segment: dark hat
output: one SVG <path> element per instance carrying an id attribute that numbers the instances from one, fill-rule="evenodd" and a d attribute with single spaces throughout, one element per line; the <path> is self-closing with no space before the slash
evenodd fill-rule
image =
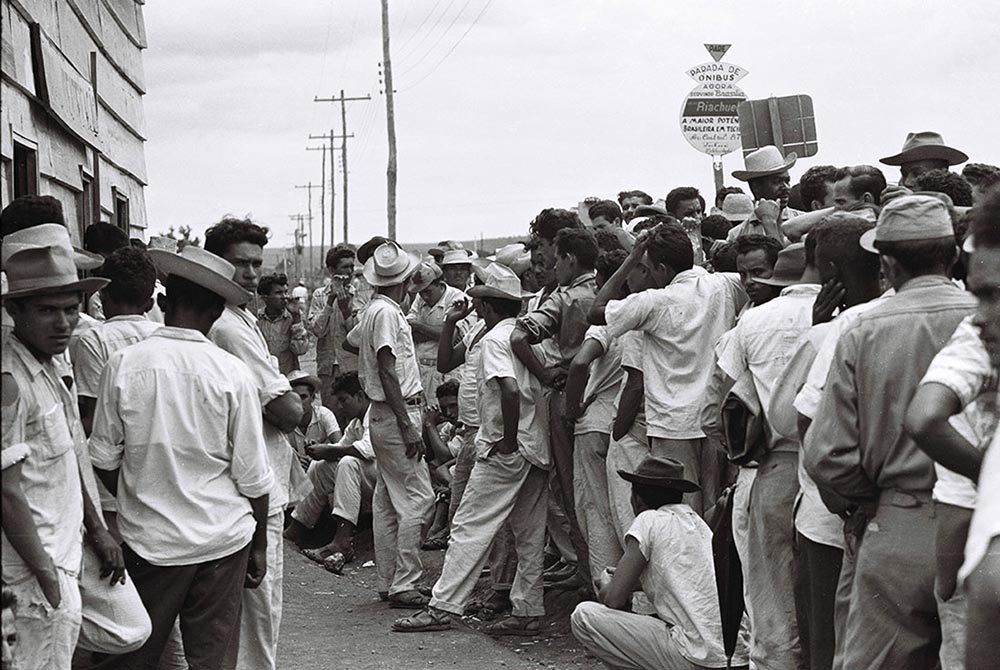
<path id="1" fill-rule="evenodd" d="M 624 470 L 617 470 L 620 477 L 632 483 L 644 485 L 671 489 L 686 493 L 701 490 L 701 486 L 684 477 L 684 466 L 680 461 L 667 457 L 648 457 L 641 462 L 634 472 L 628 472 Z"/>
<path id="2" fill-rule="evenodd" d="M 752 278 L 751 281 L 772 286 L 783 287 L 791 286 L 800 282 L 806 266 L 804 243 L 796 243 L 790 245 L 779 252 L 772 274 L 771 278 Z"/>

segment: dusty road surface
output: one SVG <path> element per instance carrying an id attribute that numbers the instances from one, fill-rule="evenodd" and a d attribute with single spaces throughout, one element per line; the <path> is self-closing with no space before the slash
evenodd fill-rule
<path id="1" fill-rule="evenodd" d="M 279 651 L 278 668 L 289 670 L 468 668 L 473 670 L 561 668 L 599 668 L 603 666 L 585 653 L 566 627 L 568 602 L 560 602 L 559 598 L 570 598 L 573 594 L 552 594 L 546 598 L 547 608 L 561 611 L 546 623 L 545 634 L 535 638 L 509 638 L 495 640 L 474 629 L 479 620 L 469 619 L 448 631 L 417 634 L 392 633 L 389 629 L 393 620 L 408 611 L 391 609 L 377 598 L 374 565 L 365 566 L 371 559 L 371 551 L 363 551 L 355 562 L 347 566 L 344 576 L 332 575 L 297 552 L 292 544 L 285 542 L 284 605 Z M 425 568 L 433 578 L 439 573 L 443 552 L 424 552 Z"/>

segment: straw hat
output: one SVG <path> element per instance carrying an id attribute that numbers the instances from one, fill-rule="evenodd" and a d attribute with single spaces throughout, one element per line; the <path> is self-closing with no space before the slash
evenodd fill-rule
<path id="1" fill-rule="evenodd" d="M 409 289 L 410 293 L 417 293 L 425 289 L 435 281 L 441 278 L 443 273 L 440 266 L 437 263 L 424 261 L 420 263 L 412 276 L 411 284 Z"/>
<path id="2" fill-rule="evenodd" d="M 795 243 L 781 250 L 778 255 L 771 278 L 752 278 L 751 281 L 772 286 L 785 287 L 799 283 L 805 270 L 805 243 Z"/>
<path id="3" fill-rule="evenodd" d="M 474 286 L 465 292 L 471 297 L 478 298 L 495 298 L 507 300 L 520 300 L 524 297 L 519 277 L 509 268 L 498 263 L 493 263 L 485 269 L 486 276 L 484 285 Z"/>
<path id="4" fill-rule="evenodd" d="M 754 204 L 752 199 L 749 195 L 738 193 L 733 193 L 726 196 L 719 213 L 729 221 L 738 222 L 743 222 L 750 218 L 754 212 Z"/>
<path id="5" fill-rule="evenodd" d="M 231 280 L 235 272 L 235 267 L 223 258 L 194 245 L 186 245 L 179 254 L 160 249 L 149 249 L 147 253 L 159 272 L 164 276 L 175 275 L 188 280 L 224 298 L 228 304 L 237 305 L 245 304 L 252 298 L 251 294 Z"/>
<path id="6" fill-rule="evenodd" d="M 387 241 L 376 248 L 371 256 L 364 265 L 363 276 L 372 286 L 383 287 L 398 285 L 402 283 L 411 276 L 420 263 L 419 259 L 405 251 L 396 243 L 392 241 Z"/>
<path id="7" fill-rule="evenodd" d="M 619 476 L 632 483 L 671 489 L 686 493 L 702 490 L 700 486 L 684 476 L 684 466 L 680 461 L 667 457 L 646 457 L 632 473 L 625 470 L 617 470 Z"/>
<path id="8" fill-rule="evenodd" d="M 62 244 L 62 240 L 68 237 L 68 228 L 56 222 L 36 225 L 10 234 L 3 238 L 2 247 L 2 259 L 0 259 L 0 266 L 4 266 L 8 257 L 29 247 L 47 246 L 55 244 Z M 104 258 L 98 254 L 83 250 L 70 243 L 73 254 L 73 259 L 77 269 L 87 271 L 96 269 L 102 266 L 104 262 Z"/>
<path id="9" fill-rule="evenodd" d="M 302 370 L 295 370 L 288 373 L 286 377 L 291 386 L 300 385 L 305 385 L 310 387 L 314 393 L 318 392 L 321 387 L 321 383 L 318 378 Z"/>
<path id="10" fill-rule="evenodd" d="M 526 251 L 524 243 L 514 243 L 505 246 L 497 250 L 495 256 L 495 262 L 499 263 L 510 268 L 516 275 L 520 276 L 529 268 L 531 263 L 530 252 Z"/>
<path id="11" fill-rule="evenodd" d="M 462 249 L 446 250 L 442 258 L 439 262 L 439 266 L 466 264 L 470 264 L 473 255 L 471 251 Z"/>
<path id="12" fill-rule="evenodd" d="M 948 165 L 957 165 L 967 161 L 969 157 L 963 152 L 945 145 L 943 138 L 939 133 L 928 131 L 908 133 L 901 151 L 897 154 L 879 159 L 882 164 L 897 166 L 923 160 L 940 160 L 947 161 Z"/>
<path id="13" fill-rule="evenodd" d="M 791 152 L 784 158 L 778 148 L 772 145 L 768 145 L 752 152 L 744 158 L 745 170 L 733 171 L 732 176 L 741 181 L 749 181 L 756 178 L 778 174 L 791 168 L 797 160 L 796 152 Z"/>
<path id="14" fill-rule="evenodd" d="M 859 242 L 864 249 L 872 253 L 880 253 L 873 244 L 877 242 L 912 241 L 948 239 L 954 239 L 954 230 L 947 204 L 941 199 L 932 195 L 911 195 L 894 199 L 883 207 L 875 227 L 862 235 Z"/>
<path id="15" fill-rule="evenodd" d="M 8 285 L 1 295 L 5 298 L 15 298 L 76 292 L 93 293 L 107 285 L 110 280 L 102 278 L 78 279 L 73 249 L 68 230 L 59 224 L 43 224 L 9 235 L 3 245 L 4 265 Z M 14 248 L 10 249 L 7 240 L 15 235 L 21 235 Z"/>

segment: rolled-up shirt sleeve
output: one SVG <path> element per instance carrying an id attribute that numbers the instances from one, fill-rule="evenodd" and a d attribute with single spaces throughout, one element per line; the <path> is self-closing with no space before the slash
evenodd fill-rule
<path id="1" fill-rule="evenodd" d="M 118 469 L 121 465 L 124 449 L 124 425 L 119 412 L 119 400 L 121 392 L 119 380 L 119 371 L 122 355 L 122 351 L 112 354 L 101 375 L 93 423 L 93 429 L 88 442 L 92 465 L 96 468 L 109 471 Z"/>
<path id="2" fill-rule="evenodd" d="M 105 363 L 96 345 L 96 336 L 94 330 L 89 330 L 80 337 L 73 352 L 72 361 L 77 393 L 81 397 L 97 398 L 101 374 Z"/>
<path id="3" fill-rule="evenodd" d="M 558 329 L 568 294 L 564 290 L 559 290 L 554 293 L 537 308 L 524 316 L 517 320 L 517 326 L 529 334 L 529 343 L 535 344 L 554 336 Z"/>
<path id="4" fill-rule="evenodd" d="M 996 386 L 996 375 L 990 364 L 989 356 L 970 317 L 962 321 L 946 345 L 937 353 L 921 381 L 921 385 L 932 383 L 941 384 L 953 392 L 959 399 L 963 407 L 973 402 L 981 393 Z"/>
<path id="5" fill-rule="evenodd" d="M 231 404 L 229 414 L 229 433 L 232 451 L 231 476 L 241 494 L 248 498 L 257 498 L 270 492 L 274 482 L 274 476 L 270 467 L 265 443 L 263 437 L 262 410 L 257 391 L 250 379 L 245 379 L 237 383 L 231 397 Z"/>
<path id="6" fill-rule="evenodd" d="M 371 336 L 372 340 L 372 349 L 377 353 L 387 346 L 394 356 L 399 356 L 398 345 L 398 336 L 400 329 L 410 327 L 404 318 L 394 319 L 388 309 L 383 309 L 373 315 Z"/>

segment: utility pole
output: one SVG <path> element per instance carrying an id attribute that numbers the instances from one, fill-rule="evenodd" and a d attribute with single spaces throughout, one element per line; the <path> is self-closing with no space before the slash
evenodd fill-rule
<path id="1" fill-rule="evenodd" d="M 322 147 L 306 147 L 306 151 L 313 151 L 318 150 L 322 151 L 320 196 L 321 202 L 320 232 L 321 236 L 320 250 L 322 255 L 326 247 L 325 239 L 326 223 L 326 213 L 325 196 L 326 188 L 325 184 L 326 172 L 326 146 Z M 331 213 L 331 233 L 333 229 L 332 224 L 333 202 L 331 199 L 330 215 Z M 331 245 L 334 243 L 331 237 Z M 331 161 L 333 160 L 331 153 Z"/>
<path id="2" fill-rule="evenodd" d="M 311 204 L 311 194 L 313 188 L 321 188 L 317 185 L 314 185 L 311 181 L 306 185 L 296 185 L 295 189 L 307 189 L 308 199 L 308 212 L 307 216 L 308 224 L 308 236 L 310 248 L 309 260 L 310 264 L 310 273 L 316 269 L 315 250 L 313 240 L 313 229 L 312 225 L 313 219 Z"/>
<path id="3" fill-rule="evenodd" d="M 327 98 L 314 97 L 314 102 L 339 102 L 341 109 L 342 133 L 338 136 L 342 139 L 341 152 L 343 176 L 343 215 L 344 241 L 346 244 L 348 237 L 348 177 L 347 144 L 345 140 L 354 136 L 347 133 L 346 116 L 346 101 L 371 101 L 371 95 L 347 97 L 341 88 L 339 97 L 335 96 Z M 330 133 L 331 161 L 333 157 L 332 150 L 333 143 L 332 138 L 334 137 L 332 129 Z M 334 168 L 331 164 L 331 180 Z"/>
<path id="4" fill-rule="evenodd" d="M 335 166 L 335 162 L 334 158 L 335 154 L 334 139 L 341 139 L 342 144 L 341 149 L 342 154 L 346 153 L 346 139 L 354 138 L 354 134 L 343 134 L 339 135 L 335 134 L 331 129 L 327 135 L 309 135 L 309 139 L 326 139 L 329 141 L 330 161 L 330 190 L 331 194 L 330 217 L 330 235 L 332 244 L 335 237 Z M 346 191 L 344 192 L 345 204 L 345 209 L 344 242 L 347 243 L 346 206 Z M 344 182 L 344 188 L 346 189 L 347 181 L 345 173 Z"/>
<path id="5" fill-rule="evenodd" d="M 389 18 L 388 0 L 381 0 L 382 20 L 383 65 L 385 78 L 384 83 L 386 101 L 388 148 L 387 189 L 388 238 L 396 240 L 396 192 L 397 170 L 397 153 L 394 121 L 393 86 L 390 53 Z"/>
<path id="6" fill-rule="evenodd" d="M 297 223 L 294 235 L 295 242 L 294 246 L 295 260 L 294 264 L 295 268 L 296 284 L 301 275 L 301 270 L 300 266 L 302 253 L 302 240 L 303 236 L 302 227 L 303 214 L 299 213 L 288 215 L 289 219 L 296 220 Z"/>

